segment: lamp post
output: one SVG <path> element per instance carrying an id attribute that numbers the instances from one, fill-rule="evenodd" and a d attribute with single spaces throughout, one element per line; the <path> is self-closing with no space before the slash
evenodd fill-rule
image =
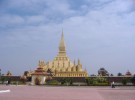
<path id="1" fill-rule="evenodd" d="M 1 79 L 1 68 L 0 70 L 0 81 Z"/>

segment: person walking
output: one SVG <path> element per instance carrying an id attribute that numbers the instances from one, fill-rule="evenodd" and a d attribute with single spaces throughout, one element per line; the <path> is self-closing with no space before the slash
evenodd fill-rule
<path id="1" fill-rule="evenodd" d="M 115 85 L 114 80 L 111 85 L 112 88 L 115 88 Z"/>

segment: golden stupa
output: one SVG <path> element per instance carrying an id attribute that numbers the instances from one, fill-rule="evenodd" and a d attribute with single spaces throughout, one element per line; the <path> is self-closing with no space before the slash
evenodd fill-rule
<path id="1" fill-rule="evenodd" d="M 62 30 L 62 34 L 59 46 L 59 50 L 58 54 L 54 59 L 53 61 L 48 61 L 50 62 L 45 63 L 45 61 L 41 61 L 40 59 L 38 66 L 38 67 L 42 68 L 45 72 L 49 70 L 47 69 L 51 70 L 52 74 L 53 72 L 53 77 L 87 77 L 88 75 L 87 71 L 82 69 L 82 65 L 79 59 L 78 60 L 77 65 L 74 60 L 74 63 L 71 62 L 66 53 L 66 49 L 64 39 L 64 35 Z"/>

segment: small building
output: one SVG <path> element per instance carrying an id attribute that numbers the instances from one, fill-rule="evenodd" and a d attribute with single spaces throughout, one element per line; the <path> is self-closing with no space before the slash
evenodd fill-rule
<path id="1" fill-rule="evenodd" d="M 128 76 L 132 76 L 131 72 L 128 70 L 125 75 Z"/>
<path id="2" fill-rule="evenodd" d="M 44 68 L 39 66 L 32 75 L 32 85 L 41 85 L 45 84 L 45 82 L 46 80 L 51 78 L 52 74 L 50 70 L 48 68 L 48 71 L 43 70 L 43 69 Z"/>
<path id="3" fill-rule="evenodd" d="M 6 75 L 7 76 L 12 76 L 12 74 L 9 70 Z"/>

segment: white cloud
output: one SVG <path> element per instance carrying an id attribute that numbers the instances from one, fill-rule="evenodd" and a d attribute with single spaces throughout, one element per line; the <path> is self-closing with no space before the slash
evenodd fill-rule
<path id="1" fill-rule="evenodd" d="M 106 0 L 102 2 L 102 0 L 99 1 L 95 0 L 93 2 L 90 0 L 85 2 L 79 6 L 80 9 L 73 8 L 69 1 L 61 0 L 56 1 L 52 0 L 38 1 L 29 0 L 23 1 L 19 2 L 19 1 L 11 3 L 10 6 L 12 8 L 18 8 L 18 11 L 22 11 L 19 9 L 23 9 L 23 10 L 22 15 L 14 12 L 4 12 L 0 19 L 1 24 L 0 35 L 0 39 L 1 49 L 6 48 L 10 49 L 12 47 L 20 47 L 23 51 L 23 49 L 36 50 L 41 50 L 33 53 L 34 54 L 41 58 L 45 55 L 45 59 L 49 59 L 46 57 L 51 57 L 55 56 L 54 51 L 56 54 L 57 47 L 59 43 L 60 34 L 63 26 L 65 35 L 65 39 L 67 46 L 67 51 L 72 59 L 80 57 L 84 66 L 88 69 L 90 73 L 95 73 L 96 69 L 93 68 L 108 66 L 108 70 L 114 67 L 112 74 L 114 72 L 117 65 L 124 69 L 121 71 L 127 71 L 126 66 L 135 66 L 133 62 L 134 54 L 135 47 L 134 46 L 135 31 L 134 27 L 135 23 L 134 18 L 135 14 L 134 7 L 131 0 L 128 1 L 124 0 Z M 44 55 L 38 55 L 38 52 L 48 52 Z M 27 8 L 28 12 L 32 12 L 35 14 L 28 14 L 24 12 Z M 34 61 L 29 63 L 35 64 Z M 92 65 L 92 69 L 88 68 Z M 30 59 L 30 55 L 28 58 Z M 132 69 L 132 67 L 129 68 Z M 76 4 L 77 6 L 77 1 Z M 21 49 L 16 49 L 19 50 Z M 16 59 L 18 58 L 13 58 Z"/>
<path id="2" fill-rule="evenodd" d="M 2 27 L 6 26 L 10 25 L 8 26 L 12 25 L 17 26 L 15 25 L 23 24 L 24 23 L 24 19 L 22 17 L 15 15 L 2 15 L 1 17 L 0 15 L 0 19 L 1 25 L 0 26 L 4 26 Z"/>
<path id="3" fill-rule="evenodd" d="M 35 25 L 35 24 L 39 25 L 44 23 L 48 20 L 47 19 L 45 16 L 41 15 L 36 15 L 38 16 L 30 16 L 26 17 L 26 23 L 28 24 Z"/>
<path id="4" fill-rule="evenodd" d="M 104 6 L 104 10 L 103 11 L 110 14 L 122 14 L 127 13 L 133 10 L 134 8 L 134 6 L 132 0 L 116 0 L 113 2 L 109 3 L 109 4 Z"/>

